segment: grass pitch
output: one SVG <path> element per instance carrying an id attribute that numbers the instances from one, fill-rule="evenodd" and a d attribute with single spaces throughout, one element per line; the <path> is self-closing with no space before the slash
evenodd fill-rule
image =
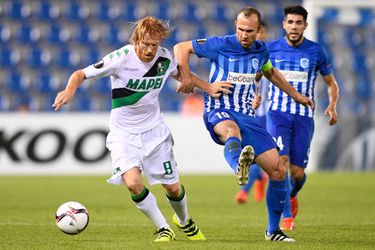
<path id="1" fill-rule="evenodd" d="M 294 243 L 274 242 L 265 242 L 264 237 L 267 221 L 265 202 L 255 203 L 251 197 L 246 205 L 235 204 L 234 197 L 239 188 L 235 182 L 234 176 L 182 176 L 181 181 L 185 186 L 188 197 L 189 213 L 200 227 L 208 240 L 204 242 L 189 242 L 187 238 L 171 224 L 173 212 L 166 199 L 160 185 L 149 187 L 158 200 L 159 206 L 174 230 L 178 240 L 174 242 L 162 243 L 154 243 L 153 227 L 150 221 L 136 209 L 125 187 L 113 186 L 106 183 L 106 177 L 18 177 L 0 176 L 0 249 L 216 249 L 367 249 L 375 249 L 375 173 L 317 173 L 309 175 L 305 187 L 299 196 L 300 210 L 296 220 L 296 229 L 288 234 L 298 241 Z M 81 202 L 89 209 L 90 221 L 88 228 L 80 234 L 73 236 L 67 235 L 58 230 L 54 223 L 54 215 L 58 205 L 70 200 Z"/>

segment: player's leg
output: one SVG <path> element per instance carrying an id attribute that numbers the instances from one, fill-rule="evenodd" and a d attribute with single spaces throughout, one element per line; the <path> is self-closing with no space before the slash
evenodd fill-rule
<path id="1" fill-rule="evenodd" d="M 290 169 L 291 177 L 290 181 L 291 185 L 290 197 L 292 214 L 295 219 L 298 212 L 298 193 L 303 187 L 306 181 L 307 176 L 305 172 L 309 159 L 310 147 L 314 131 L 314 122 L 312 118 L 308 117 L 298 116 L 294 116 L 293 140 L 291 145 L 290 160 Z"/>
<path id="2" fill-rule="evenodd" d="M 156 199 L 154 195 L 143 185 L 141 176 L 141 172 L 138 168 L 134 167 L 129 170 L 123 174 L 123 179 L 125 184 L 129 190 L 131 195 L 132 200 L 135 202 L 137 208 L 149 218 L 153 223 L 157 229 L 156 233 L 157 237 L 155 241 L 167 241 L 174 240 L 175 238 L 174 232 L 171 230 L 165 218 L 158 207 Z"/>
<path id="3" fill-rule="evenodd" d="M 294 241 L 293 239 L 287 236 L 280 230 L 279 225 L 280 220 L 284 207 L 286 199 L 287 191 L 285 180 L 286 172 L 286 168 L 284 164 L 278 154 L 277 149 L 271 149 L 264 152 L 256 157 L 256 161 L 263 169 L 267 173 L 269 177 L 269 182 L 267 190 L 266 199 L 267 208 L 268 212 L 268 217 L 269 221 L 265 237 L 266 240 L 273 241 L 279 240 L 286 241 Z"/>
<path id="4" fill-rule="evenodd" d="M 172 207 L 175 212 L 173 219 L 173 223 L 182 231 L 187 235 L 190 240 L 206 240 L 206 239 L 201 231 L 195 223 L 192 218 L 189 218 L 187 206 L 187 199 L 185 190 L 184 186 L 178 182 L 173 184 L 163 184 L 164 189 L 165 188 L 168 201 Z"/>
<path id="5" fill-rule="evenodd" d="M 242 147 L 242 141 L 241 132 L 236 121 L 236 120 L 230 112 L 230 111 L 223 109 L 214 109 L 204 116 L 206 128 L 209 130 L 211 136 L 215 142 L 221 145 L 224 145 L 224 154 L 225 158 L 230 166 L 236 174 L 237 181 L 241 185 L 245 185 L 248 180 L 248 174 L 250 166 L 253 161 L 254 157 L 254 152 L 253 148 L 249 145 Z"/>
<path id="6" fill-rule="evenodd" d="M 290 189 L 291 191 L 290 184 L 290 177 L 288 173 L 287 172 L 285 181 L 287 189 L 286 201 L 284 207 L 283 213 L 282 214 L 282 218 L 281 229 L 287 231 L 295 230 L 294 229 L 295 227 L 294 222 L 294 218 L 292 215 L 290 199 Z M 281 158 L 283 158 L 284 162 L 288 162 L 288 160 L 285 156 Z"/>

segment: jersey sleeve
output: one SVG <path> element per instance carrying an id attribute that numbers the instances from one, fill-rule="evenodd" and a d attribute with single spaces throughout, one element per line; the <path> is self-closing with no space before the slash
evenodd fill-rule
<path id="1" fill-rule="evenodd" d="M 211 37 L 209 38 L 193 40 L 192 44 L 194 51 L 199 58 L 203 57 L 211 59 L 216 59 L 218 56 L 220 47 L 222 46 L 223 42 L 223 38 L 217 37 Z"/>
<path id="2" fill-rule="evenodd" d="M 327 52 L 324 47 L 320 46 L 319 55 L 319 59 L 318 68 L 321 75 L 324 76 L 328 75 L 334 71 L 333 66 L 330 60 L 329 59 Z"/>
<path id="3" fill-rule="evenodd" d="M 107 55 L 102 59 L 98 62 L 87 67 L 83 69 L 83 71 L 88 79 L 96 79 L 101 78 L 107 76 L 114 75 L 117 71 L 121 62 L 121 57 L 114 55 L 118 55 L 120 53 L 117 51 L 113 51 L 113 52 Z"/>
<path id="4" fill-rule="evenodd" d="M 174 76 L 178 74 L 178 70 L 177 65 L 178 67 L 178 62 L 176 61 L 174 57 L 170 51 L 164 48 L 162 50 L 165 54 L 166 57 L 170 59 L 170 64 L 168 70 L 169 75 L 173 75 Z"/>

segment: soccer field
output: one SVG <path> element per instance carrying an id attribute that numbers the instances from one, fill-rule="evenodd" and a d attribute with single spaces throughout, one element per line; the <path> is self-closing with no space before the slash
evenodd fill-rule
<path id="1" fill-rule="evenodd" d="M 173 213 L 160 186 L 154 186 L 150 189 L 158 199 L 159 205 L 176 233 L 177 241 L 165 243 L 154 243 L 153 227 L 148 219 L 136 209 L 125 188 L 107 184 L 105 176 L 87 177 L 16 177 L 0 176 L 0 249 L 264 249 L 375 249 L 375 173 L 317 173 L 308 175 L 308 180 L 300 196 L 300 211 L 297 217 L 295 231 L 288 233 L 298 241 L 294 243 L 276 242 L 265 242 L 264 237 L 267 221 L 265 202 L 255 203 L 251 198 L 246 205 L 235 204 L 234 197 L 238 189 L 233 176 L 182 176 L 181 181 L 185 186 L 188 197 L 189 213 L 200 227 L 207 238 L 206 242 L 189 242 L 187 238 L 173 226 L 171 221 Z M 90 221 L 88 228 L 79 235 L 71 236 L 63 233 L 55 226 L 54 215 L 57 208 L 62 202 L 73 200 L 83 203 L 89 209 Z"/>

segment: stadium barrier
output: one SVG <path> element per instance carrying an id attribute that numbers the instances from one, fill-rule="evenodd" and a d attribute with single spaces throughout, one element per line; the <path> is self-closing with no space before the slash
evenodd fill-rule
<path id="1" fill-rule="evenodd" d="M 105 148 L 105 140 L 108 129 L 109 114 L 103 113 L 3 113 L 0 118 L 0 175 L 103 175 L 111 175 L 111 162 L 109 153 Z M 174 152 L 181 174 L 198 173 L 210 173 L 221 174 L 230 173 L 230 169 L 226 164 L 223 154 L 223 148 L 215 144 L 210 138 L 205 128 L 201 117 L 190 117 L 171 113 L 163 115 L 173 134 L 175 144 Z"/>

